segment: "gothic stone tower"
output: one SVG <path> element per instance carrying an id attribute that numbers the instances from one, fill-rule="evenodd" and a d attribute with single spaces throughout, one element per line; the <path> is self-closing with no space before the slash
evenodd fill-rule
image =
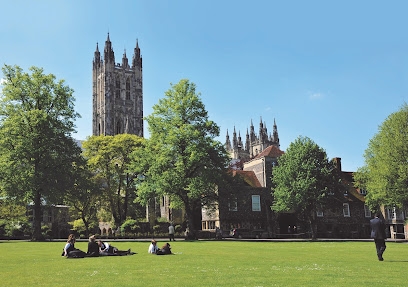
<path id="1" fill-rule="evenodd" d="M 135 134 L 143 138 L 143 99 L 142 76 L 142 60 L 139 46 L 137 41 L 135 46 L 131 67 L 129 65 L 125 50 L 122 59 L 122 63 L 115 63 L 115 58 L 108 32 L 107 40 L 105 42 L 103 61 L 97 44 L 93 62 L 93 135 L 114 135 L 124 133 Z"/>
<path id="2" fill-rule="evenodd" d="M 239 159 L 245 161 L 249 160 L 255 157 L 268 147 L 271 146 L 280 147 L 279 138 L 277 127 L 275 119 L 274 120 L 273 129 L 273 133 L 268 135 L 268 133 L 265 122 L 262 122 L 262 117 L 259 125 L 259 136 L 256 135 L 254 125 L 251 119 L 250 133 L 247 129 L 245 147 L 241 138 L 240 132 L 238 132 L 238 137 L 234 126 L 232 144 L 227 130 L 225 147 L 231 158 L 232 159 Z"/>

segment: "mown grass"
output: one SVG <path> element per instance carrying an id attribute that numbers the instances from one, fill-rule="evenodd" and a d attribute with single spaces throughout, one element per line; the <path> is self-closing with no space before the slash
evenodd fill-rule
<path id="1" fill-rule="evenodd" d="M 0 273 L 2 286 L 342 286 L 408 286 L 405 274 L 408 265 L 407 244 L 401 243 L 387 242 L 387 249 L 384 255 L 385 261 L 380 262 L 376 259 L 374 242 L 251 242 L 227 240 L 223 241 L 200 241 L 194 242 L 180 241 L 172 242 L 172 249 L 175 255 L 165 256 L 151 255 L 147 253 L 149 242 L 110 242 L 120 249 L 130 249 L 138 253 L 132 256 L 67 259 L 60 256 L 64 242 L 17 242 L 9 241 L 0 243 Z M 76 247 L 86 251 L 87 242 L 77 242 Z M 165 242 L 159 242 L 159 247 Z"/>

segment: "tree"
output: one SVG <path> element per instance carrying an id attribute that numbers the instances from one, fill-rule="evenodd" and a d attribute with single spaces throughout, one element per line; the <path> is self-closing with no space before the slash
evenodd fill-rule
<path id="1" fill-rule="evenodd" d="M 300 137 L 293 141 L 289 146 L 285 154 L 278 159 L 278 164 L 273 170 L 272 181 L 274 186 L 272 194 L 274 198 L 272 209 L 277 212 L 287 212 L 293 210 L 310 224 L 311 230 L 312 238 L 316 239 L 317 224 L 316 223 L 316 212 L 324 209 L 328 201 L 329 195 L 341 189 L 339 178 L 333 163 L 328 160 L 326 152 L 310 139 L 306 137 Z"/>
<path id="2" fill-rule="evenodd" d="M 59 203 L 63 193 L 72 183 L 69 175 L 72 171 L 73 163 L 80 158 L 81 150 L 71 135 L 75 131 L 74 120 L 80 115 L 74 111 L 74 103 L 73 90 L 64 84 L 63 80 L 56 81 L 56 77 L 51 74 L 47 75 L 43 74 L 43 69 L 35 67 L 29 69 L 31 73 L 25 73 L 20 67 L 5 65 L 2 69 L 5 79 L 0 100 L 0 184 L 3 191 L 11 198 L 27 204 L 34 204 L 33 240 L 41 239 L 41 207 L 44 203 L 48 204 Z"/>
<path id="3" fill-rule="evenodd" d="M 116 226 L 120 226 L 127 218 L 129 205 L 134 202 L 135 186 L 137 182 L 137 173 L 130 169 L 131 158 L 130 155 L 138 149 L 143 147 L 144 143 L 144 139 L 138 136 L 129 134 L 119 134 L 114 136 L 92 136 L 83 142 L 84 154 L 90 168 L 94 175 L 94 180 L 99 183 L 100 192 L 102 201 L 106 203 L 108 210 L 110 210 Z"/>
<path id="4" fill-rule="evenodd" d="M 358 187 L 363 188 L 367 190 L 366 203 L 372 210 L 377 210 L 382 205 L 394 207 L 401 207 L 408 203 L 408 111 L 408 105 L 404 104 L 399 111 L 391 114 L 382 124 L 379 128 L 378 133 L 371 139 L 367 148 L 364 153 L 365 163 L 363 167 L 359 168 L 355 175 L 355 182 Z"/>
<path id="5" fill-rule="evenodd" d="M 84 161 L 81 163 L 79 162 L 74 165 L 74 173 L 73 184 L 64 194 L 64 202 L 71 208 L 71 212 L 73 213 L 75 218 L 79 218 L 84 226 L 85 235 L 88 237 L 90 233 L 90 228 L 95 226 L 97 223 L 97 208 L 101 197 L 99 188 L 93 179 L 93 175 Z"/>
<path id="6" fill-rule="evenodd" d="M 17 204 L 13 202 L 8 202 L 0 198 L 0 237 L 5 235 L 12 236 L 12 231 L 16 229 L 16 227 L 22 227 L 28 224 L 28 219 L 26 215 L 26 205 Z"/>
<path id="7" fill-rule="evenodd" d="M 138 189 L 139 200 L 146 204 L 150 198 L 160 195 L 165 195 L 169 196 L 172 208 L 183 208 L 187 219 L 187 226 L 193 237 L 197 227 L 196 222 L 202 219 L 197 217 L 201 212 L 201 207 L 213 204 L 217 197 L 217 186 L 221 186 L 228 164 L 228 157 L 222 144 L 213 139 L 219 135 L 219 127 L 212 121 L 208 119 L 208 115 L 196 89 L 196 85 L 183 78 L 178 84 L 174 85 L 165 93 L 165 97 L 159 100 L 159 103 L 153 106 L 153 113 L 147 117 L 148 127 L 151 136 L 144 154 L 140 159 L 144 159 L 146 168 L 144 173 L 145 179 Z"/>

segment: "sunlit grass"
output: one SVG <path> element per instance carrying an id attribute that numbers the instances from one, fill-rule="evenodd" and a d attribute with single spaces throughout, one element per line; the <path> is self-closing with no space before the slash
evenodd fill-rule
<path id="1" fill-rule="evenodd" d="M 251 242 L 226 240 L 224 241 L 200 241 L 194 242 L 180 241 L 172 242 L 172 249 L 175 255 L 167 256 L 151 255 L 147 253 L 149 242 L 112 242 L 114 246 L 125 250 L 129 248 L 138 253 L 132 256 L 67 259 L 60 256 L 64 242 L 0 242 L 0 270 L 2 286 L 213 286 L 408 286 L 404 275 L 408 265 L 407 250 L 408 246 L 403 243 L 388 242 L 383 263 L 377 260 L 373 242 Z M 76 247 L 86 251 L 87 242 L 77 242 Z M 164 243 L 159 241 L 159 246 Z"/>

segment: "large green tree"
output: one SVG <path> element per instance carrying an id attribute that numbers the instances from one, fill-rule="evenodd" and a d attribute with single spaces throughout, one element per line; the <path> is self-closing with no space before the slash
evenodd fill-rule
<path id="1" fill-rule="evenodd" d="M 94 174 L 94 181 L 99 184 L 101 199 L 101 206 L 110 210 L 116 226 L 120 226 L 127 218 L 130 204 L 133 204 L 135 197 L 135 187 L 137 183 L 137 171 L 130 169 L 131 159 L 130 155 L 137 150 L 144 146 L 144 139 L 138 136 L 129 134 L 119 134 L 114 136 L 92 136 L 83 142 L 84 155 L 88 162 L 89 168 Z"/>
<path id="2" fill-rule="evenodd" d="M 41 239 L 41 209 L 43 204 L 60 203 L 63 193 L 72 183 L 73 163 L 80 158 L 81 150 L 71 135 L 75 131 L 74 120 L 80 115 L 74 111 L 74 103 L 73 90 L 66 85 L 63 80 L 57 80 L 53 74 L 45 75 L 42 68 L 33 67 L 28 70 L 32 73 L 23 72 L 20 67 L 5 65 L 2 69 L 5 80 L 3 84 L 2 94 L 0 98 L 0 183 L 2 191 L 9 197 L 24 203 L 34 204 L 33 240 Z"/>
<path id="3" fill-rule="evenodd" d="M 332 162 L 328 160 L 326 152 L 310 139 L 306 137 L 298 137 L 295 141 L 290 144 L 285 154 L 278 159 L 278 165 L 273 169 L 272 180 L 274 185 L 272 194 L 274 199 L 272 209 L 277 212 L 286 212 L 293 211 L 310 224 L 312 238 L 316 239 L 317 224 L 316 223 L 316 212 L 323 210 L 328 203 L 329 195 L 337 193 L 341 188 L 338 172 Z"/>
<path id="4" fill-rule="evenodd" d="M 365 165 L 359 169 L 355 175 L 356 185 L 367 190 L 366 203 L 372 210 L 376 210 L 382 205 L 394 207 L 401 207 L 408 202 L 408 105 L 404 104 L 398 111 L 389 115 L 379 128 L 378 132 L 370 141 L 364 155 L 365 161 Z"/>
<path id="5" fill-rule="evenodd" d="M 138 190 L 139 199 L 146 203 L 151 198 L 158 195 L 165 195 L 169 196 L 172 208 L 184 208 L 190 234 L 194 236 L 200 218 L 198 218 L 202 206 L 210 206 L 217 198 L 217 188 L 222 185 L 228 162 L 227 154 L 222 144 L 214 139 L 219 135 L 219 128 L 213 121 L 209 120 L 205 107 L 196 91 L 196 85 L 188 80 L 184 79 L 165 92 L 165 97 L 159 100 L 159 103 L 153 106 L 153 113 L 147 117 L 148 127 L 150 134 L 150 138 L 143 158 L 146 164 L 145 179 Z"/>
<path id="6" fill-rule="evenodd" d="M 64 194 L 64 202 L 70 207 L 72 216 L 77 219 L 81 219 L 85 228 L 85 235 L 88 237 L 91 228 L 97 226 L 98 221 L 97 216 L 97 209 L 100 205 L 101 196 L 99 187 L 93 179 L 93 175 L 88 166 L 85 161 L 76 163 L 74 166 L 75 171 L 73 174 L 72 186 L 70 186 Z"/>

